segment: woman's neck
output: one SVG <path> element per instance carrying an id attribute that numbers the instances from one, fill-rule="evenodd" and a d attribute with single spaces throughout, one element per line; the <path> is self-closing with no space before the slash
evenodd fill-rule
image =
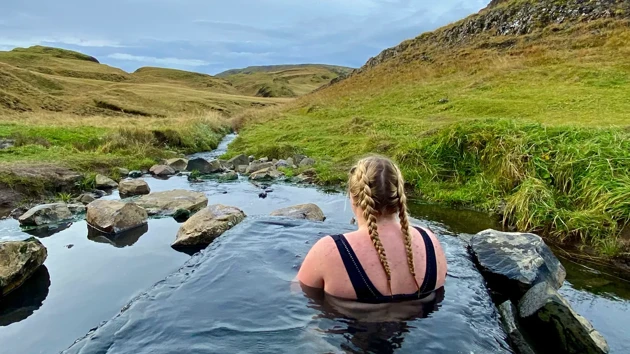
<path id="1" fill-rule="evenodd" d="M 396 225 L 399 223 L 397 219 L 394 214 L 390 214 L 392 215 L 378 217 L 376 222 L 379 228 L 380 227 L 385 228 L 391 225 Z M 367 230 L 368 228 L 367 221 L 361 217 L 356 219 L 357 221 L 358 229 L 361 230 Z"/>

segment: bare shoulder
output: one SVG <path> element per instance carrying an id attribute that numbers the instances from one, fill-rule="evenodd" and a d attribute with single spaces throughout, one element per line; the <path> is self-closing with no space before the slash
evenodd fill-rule
<path id="1" fill-rule="evenodd" d="M 437 286 L 440 287 L 444 285 L 446 279 L 447 269 L 447 265 L 446 256 L 441 243 L 436 235 L 430 229 L 423 227 L 416 226 L 426 232 L 432 241 L 435 252 L 437 265 L 438 269 L 438 277 Z"/>

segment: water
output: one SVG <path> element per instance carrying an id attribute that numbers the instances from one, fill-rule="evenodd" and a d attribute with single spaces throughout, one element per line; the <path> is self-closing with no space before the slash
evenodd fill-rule
<path id="1" fill-rule="evenodd" d="M 345 196 L 313 189 L 275 183 L 266 199 L 258 198 L 259 188 L 244 180 L 228 183 L 209 181 L 191 184 L 182 176 L 166 180 L 146 178 L 153 191 L 183 188 L 205 192 L 210 202 L 238 206 L 248 215 L 246 221 L 220 238 L 204 252 L 193 257 L 170 248 L 180 225 L 171 219 L 151 219 L 147 229 L 121 240 L 90 236 L 85 221 L 65 225 L 58 232 L 38 235 L 50 253 L 44 267 L 22 289 L 0 303 L 0 354 L 59 353 L 104 321 L 109 321 L 91 335 L 89 341 L 82 341 L 68 349 L 68 353 L 145 353 L 187 352 L 202 353 L 229 352 L 424 352 L 495 353 L 510 352 L 482 278 L 472 264 L 461 239 L 454 236 L 472 234 L 487 228 L 498 228 L 496 221 L 484 214 L 412 203 L 410 209 L 418 224 L 430 226 L 439 236 L 448 256 L 449 270 L 444 300 L 425 315 L 403 322 L 372 324 L 358 323 L 335 313 L 291 285 L 301 259 L 315 240 L 323 235 L 348 229 L 351 212 Z M 625 283 L 579 265 L 566 262 L 568 281 L 561 291 L 578 311 L 591 321 L 607 338 L 613 353 L 630 352 L 624 331 L 630 323 L 630 287 Z M 307 202 L 317 203 L 328 217 L 326 223 L 272 222 L 264 217 L 275 209 Z M 20 230 L 15 220 L 0 221 L 0 239 L 22 239 L 30 236 Z M 118 198 L 117 192 L 105 198 Z M 110 321 L 124 307 L 125 311 Z"/>

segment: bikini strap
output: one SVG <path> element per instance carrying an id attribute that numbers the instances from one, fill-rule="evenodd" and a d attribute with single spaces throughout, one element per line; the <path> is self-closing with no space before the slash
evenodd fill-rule
<path id="1" fill-rule="evenodd" d="M 422 284 L 419 291 L 421 294 L 435 290 L 437 282 L 437 262 L 434 245 L 431 238 L 425 230 L 419 227 L 413 227 L 419 231 L 423 239 L 426 251 L 426 265 L 425 276 Z"/>
<path id="2" fill-rule="evenodd" d="M 345 267 L 347 273 L 357 296 L 357 300 L 361 301 L 362 300 L 373 299 L 382 296 L 378 290 L 375 287 L 367 275 L 364 269 L 361 265 L 358 258 L 350 245 L 344 235 L 333 235 L 332 238 L 334 240 Z"/>

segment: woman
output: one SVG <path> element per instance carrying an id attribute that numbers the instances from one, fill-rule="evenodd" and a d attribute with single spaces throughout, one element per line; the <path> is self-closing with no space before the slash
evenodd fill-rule
<path id="1" fill-rule="evenodd" d="M 358 230 L 344 235 L 336 235 L 320 239 L 311 249 L 305 259 L 298 274 L 298 280 L 304 285 L 311 288 L 323 289 L 327 295 L 346 300 L 354 300 L 359 303 L 380 304 L 430 298 L 436 289 L 441 289 L 445 282 L 447 267 L 445 256 L 438 240 L 430 231 L 409 226 L 403 178 L 399 169 L 391 160 L 381 157 L 369 157 L 359 161 L 351 171 L 348 183 L 348 189 L 353 211 L 358 225 Z"/>

